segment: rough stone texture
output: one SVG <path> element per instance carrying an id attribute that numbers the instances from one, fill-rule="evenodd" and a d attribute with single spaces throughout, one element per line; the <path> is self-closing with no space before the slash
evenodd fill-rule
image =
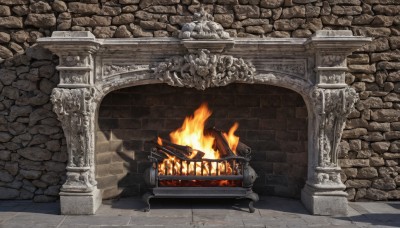
<path id="1" fill-rule="evenodd" d="M 13 199 L 17 198 L 20 194 L 20 190 L 19 192 L 17 189 L 2 187 L 0 187 L 0 199 Z"/>
<path id="2" fill-rule="evenodd" d="M 65 139 L 48 101 L 51 90 L 58 82 L 58 75 L 54 69 L 58 61 L 47 51 L 32 47 L 39 37 L 50 36 L 53 31 L 58 30 L 92 31 L 99 38 L 113 37 L 117 38 L 167 36 L 178 36 L 178 31 L 183 23 L 190 21 L 193 13 L 199 6 L 198 1 L 147 1 L 131 0 L 107 1 L 70 1 L 58 0 L 52 1 L 0 0 L 0 133 L 1 138 L 0 151 L 6 151 L 0 158 L 0 170 L 5 170 L 15 178 L 19 175 L 20 170 L 43 170 L 39 179 L 51 186 L 63 184 L 65 171 L 46 171 L 44 164 L 24 158 L 17 151 L 32 158 L 26 148 L 39 148 L 46 158 L 58 162 L 65 162 Z M 340 153 L 341 163 L 345 167 L 358 170 L 357 174 L 345 175 L 346 180 L 359 181 L 358 173 L 369 166 L 378 168 L 378 177 L 364 177 L 371 181 L 371 186 L 355 189 L 355 197 L 350 200 L 378 200 L 395 199 L 396 190 L 390 190 L 371 188 L 373 178 L 396 178 L 399 169 L 400 149 L 398 133 L 392 133 L 400 130 L 399 118 L 400 114 L 400 66 L 398 50 L 400 48 L 399 13 L 400 2 L 396 1 L 371 0 L 359 1 L 299 1 L 271 0 L 249 1 L 208 1 L 214 4 L 206 7 L 232 36 L 247 37 L 309 37 L 318 29 L 347 29 L 352 31 L 354 35 L 366 35 L 374 38 L 374 42 L 359 50 L 353 60 L 349 60 L 348 65 L 351 70 L 347 82 L 355 87 L 361 98 L 350 117 L 343 141 L 353 145 L 344 153 Z M 22 188 L 28 188 L 29 182 L 20 181 L 20 185 L 15 184 L 9 187 L 0 187 L 0 196 L 6 196 L 10 198 L 32 198 L 36 195 L 45 194 L 46 187 L 36 187 L 38 191 L 28 194 Z M 86 23 L 74 24 L 80 18 L 85 18 Z M 48 147 L 46 143 L 54 140 L 58 142 Z M 18 169 L 18 164 L 23 164 L 24 168 Z M 353 139 L 360 142 L 352 144 Z M 39 109 L 40 113 L 32 114 Z M 389 172 L 386 168 L 394 169 Z"/>
<path id="3" fill-rule="evenodd" d="M 1 17 L 0 24 L 0 28 L 16 29 L 20 29 L 23 28 L 22 17 L 10 16 L 6 16 L 8 17 Z"/>
<path id="4" fill-rule="evenodd" d="M 361 168 L 358 172 L 356 177 L 362 179 L 370 179 L 376 177 L 378 177 L 378 173 L 376 169 L 372 167 L 367 167 L 365 168 Z M 350 176 L 348 175 L 347 175 L 348 177 Z"/>

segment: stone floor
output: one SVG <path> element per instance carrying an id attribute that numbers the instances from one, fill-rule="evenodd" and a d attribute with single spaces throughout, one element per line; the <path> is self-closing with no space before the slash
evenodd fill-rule
<path id="1" fill-rule="evenodd" d="M 36 227 L 40 228 L 51 227 L 63 228 L 68 227 L 72 228 L 91 227 L 325 227 L 400 227 L 400 201 L 394 202 L 364 202 L 350 203 L 349 215 L 345 217 L 313 216 L 309 214 L 298 200 L 274 197 L 263 197 L 256 205 L 257 209 L 255 213 L 251 214 L 247 212 L 246 204 L 239 200 L 193 200 L 183 199 L 179 200 L 163 199 L 153 199 L 151 211 L 146 213 L 141 211 L 144 205 L 139 198 L 126 198 L 104 202 L 95 216 L 67 216 L 59 215 L 59 203 L 33 203 L 29 201 L 0 201 L 0 228 L 12 227 L 31 228 Z"/>

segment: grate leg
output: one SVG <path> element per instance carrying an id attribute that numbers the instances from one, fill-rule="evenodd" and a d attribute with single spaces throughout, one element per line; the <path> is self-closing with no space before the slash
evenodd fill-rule
<path id="1" fill-rule="evenodd" d="M 249 192 L 251 193 L 246 194 L 245 199 L 246 197 L 249 201 L 249 211 L 250 213 L 254 213 L 255 211 L 254 205 L 253 204 L 259 200 L 259 198 L 258 194 L 254 192 Z"/>
<path id="2" fill-rule="evenodd" d="M 146 193 L 142 196 L 143 201 L 147 204 L 147 207 L 142 210 L 145 212 L 149 212 L 150 210 L 150 199 L 154 197 L 154 195 L 152 193 L 148 192 Z"/>

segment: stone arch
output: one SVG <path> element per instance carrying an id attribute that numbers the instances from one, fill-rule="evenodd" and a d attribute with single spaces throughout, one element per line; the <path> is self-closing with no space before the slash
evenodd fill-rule
<path id="1" fill-rule="evenodd" d="M 310 94 L 314 86 L 313 83 L 309 81 L 292 75 L 285 72 L 266 72 L 260 71 L 255 74 L 253 81 L 240 81 L 240 80 L 232 82 L 233 83 L 260 84 L 270 85 L 289 89 L 301 95 L 303 98 L 309 110 L 313 108 L 308 106 L 312 104 Z M 143 70 L 139 71 L 126 72 L 114 75 L 112 80 L 103 81 L 98 83 L 96 86 L 101 95 L 99 97 L 99 102 L 109 93 L 116 90 L 129 87 L 148 84 L 159 84 L 164 82 L 156 79 L 153 74 L 152 70 Z M 170 86 L 176 86 L 175 84 Z"/>
<path id="2" fill-rule="evenodd" d="M 312 96 L 312 92 L 315 88 L 312 82 L 285 72 L 278 72 L 264 71 L 260 70 L 254 77 L 254 81 L 247 82 L 236 81 L 232 83 L 257 84 L 270 85 L 285 88 L 291 90 L 300 95 L 305 103 L 307 108 L 307 115 L 309 119 L 313 119 L 315 106 Z M 117 90 L 130 87 L 153 84 L 166 84 L 159 80 L 155 79 L 152 70 L 142 70 L 138 71 L 126 72 L 114 75 L 114 79 L 112 80 L 100 83 L 97 86 L 102 92 L 99 98 L 99 104 L 101 104 L 101 100 L 110 93 Z M 316 133 L 314 132 L 315 124 L 313 121 L 308 121 L 308 149 L 307 151 L 308 163 L 313 164 L 308 166 L 308 173 L 307 171 L 308 178 L 312 178 L 313 169 L 316 165 L 318 158 L 313 146 L 316 142 L 314 137 Z M 97 113 L 101 105 L 97 105 Z"/>
<path id="3" fill-rule="evenodd" d="M 166 83 L 159 83 L 134 86 L 114 91 L 108 94 L 101 104 L 100 111 L 98 132 L 101 136 L 100 147 L 100 152 L 96 152 L 96 158 L 103 157 L 96 161 L 96 175 L 98 186 L 104 192 L 103 199 L 121 195 L 129 196 L 129 189 L 139 189 L 144 192 L 143 184 L 137 176 L 141 176 L 139 171 L 126 168 L 129 174 L 107 173 L 107 167 L 120 167 L 119 159 L 123 159 L 127 165 L 144 162 L 143 154 L 148 152 L 150 148 L 143 143 L 156 135 L 168 138 L 168 133 L 179 127 L 185 116 L 189 115 L 203 102 L 207 102 L 213 114 L 207 123 L 209 127 L 214 126 L 223 130 L 228 130 L 235 121 L 239 123 L 238 135 L 244 143 L 253 147 L 254 165 L 260 176 L 253 189 L 260 193 L 268 189 L 269 194 L 291 197 L 299 197 L 301 190 L 307 178 L 307 109 L 305 103 L 300 94 L 287 88 L 258 83 L 233 83 L 226 86 L 212 88 L 202 91 L 191 88 L 184 88 L 167 85 Z M 268 182 L 265 177 L 272 180 L 283 177 L 286 183 Z M 113 166 L 103 162 L 108 158 L 117 157 L 118 159 L 112 161 Z M 103 150 L 101 145 L 113 145 L 111 149 Z M 151 137 L 147 134 L 135 133 L 143 131 L 152 131 Z M 168 115 L 160 114 L 161 109 L 173 114 Z M 126 182 L 128 177 L 133 177 L 134 182 Z M 114 180 L 119 182 L 110 182 L 111 175 L 115 175 Z M 113 139 L 103 138 L 103 136 L 113 135 Z M 128 136 L 129 132 L 133 132 L 133 137 Z M 288 167 L 285 171 L 278 167 Z M 153 124 L 149 125 L 147 120 L 151 120 Z M 122 170 L 122 168 L 113 168 L 113 170 Z M 122 145 L 121 149 L 114 146 Z M 127 124 L 121 126 L 121 121 Z M 179 99 L 183 94 L 184 99 Z M 280 191 L 283 187 L 284 191 Z"/>

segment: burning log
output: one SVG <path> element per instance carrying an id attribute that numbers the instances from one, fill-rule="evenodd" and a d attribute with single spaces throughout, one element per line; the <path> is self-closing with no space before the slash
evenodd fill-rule
<path id="1" fill-rule="evenodd" d="M 203 158 L 205 154 L 204 152 L 197 150 L 195 150 L 196 154 L 192 159 L 198 160 Z"/>
<path id="2" fill-rule="evenodd" d="M 185 154 L 185 156 L 189 158 L 189 157 L 193 155 L 193 153 L 196 153 L 194 157 L 191 159 L 202 159 L 205 154 L 204 152 L 197 150 L 190 148 L 192 147 L 175 144 L 167 140 L 163 139 L 160 138 L 163 146 L 175 152 Z"/>
<path id="3" fill-rule="evenodd" d="M 248 157 L 251 155 L 251 148 L 245 144 L 241 142 L 239 142 L 237 146 L 236 151 L 239 156 Z"/>
<path id="4" fill-rule="evenodd" d="M 156 143 L 155 142 L 155 146 L 156 148 L 164 153 L 174 156 L 182 160 L 185 160 L 189 158 L 183 153 L 182 153 L 175 151 L 170 150 L 167 148 L 163 146 L 161 146 Z"/>
<path id="5" fill-rule="evenodd" d="M 173 143 L 167 140 L 159 138 L 161 139 L 162 146 L 164 146 L 174 150 L 177 150 L 185 154 L 187 155 L 185 156 L 190 156 L 192 154 L 193 150 L 192 148 L 188 146 L 184 146 L 176 144 Z"/>
<path id="6" fill-rule="evenodd" d="M 222 131 L 217 129 L 214 127 L 206 130 L 206 133 L 212 135 L 215 139 L 215 147 L 219 152 L 222 158 L 223 157 L 232 157 L 236 156 L 234 152 L 230 149 L 229 145 Z"/>
<path id="7" fill-rule="evenodd" d="M 161 139 L 162 145 L 154 141 L 150 141 L 150 143 L 155 145 L 156 148 L 162 152 L 176 157 L 182 160 L 195 159 L 202 159 L 205 154 L 204 152 L 197 150 L 193 150 L 191 147 L 187 146 L 178 145 L 168 141 L 164 139 L 158 138 Z M 192 159 L 191 157 L 193 153 L 196 153 L 194 157 Z"/>
<path id="8" fill-rule="evenodd" d="M 155 147 L 154 149 L 152 149 L 151 153 L 151 157 L 157 160 L 158 161 L 162 161 L 167 158 L 168 158 L 164 153 L 160 153 Z"/>

